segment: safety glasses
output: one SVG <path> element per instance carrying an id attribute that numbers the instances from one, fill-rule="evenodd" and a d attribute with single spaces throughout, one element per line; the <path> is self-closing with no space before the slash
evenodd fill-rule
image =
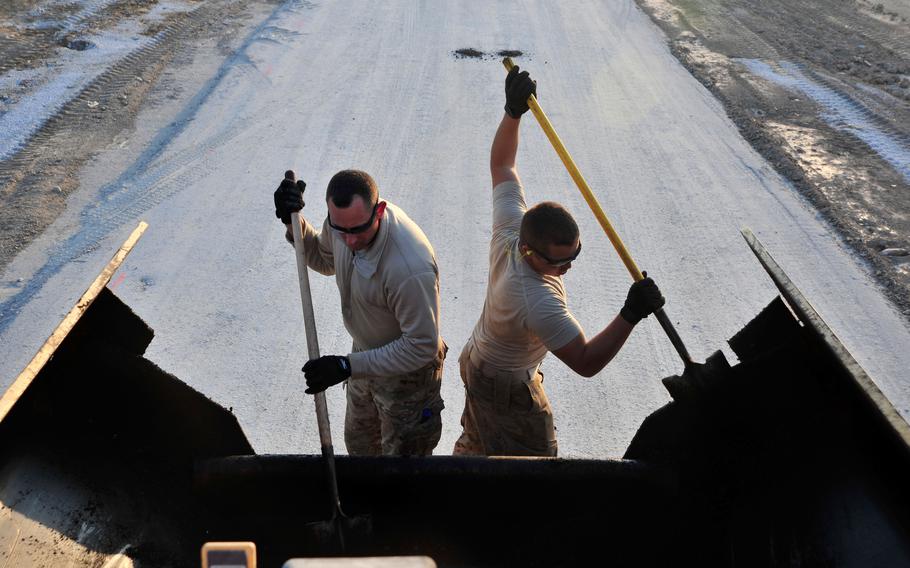
<path id="1" fill-rule="evenodd" d="M 377 202 L 374 206 L 369 220 L 363 224 L 352 227 L 339 227 L 332 222 L 331 217 L 328 218 L 329 227 L 341 233 L 352 234 L 359 234 L 365 232 L 370 229 L 375 219 L 379 202 Z"/>
<path id="2" fill-rule="evenodd" d="M 547 263 L 552 266 L 557 267 L 562 267 L 576 260 L 582 249 L 581 243 L 579 240 L 579 245 L 573 256 L 562 259 L 552 259 L 540 252 L 530 247 L 528 248 L 535 253 Z"/>

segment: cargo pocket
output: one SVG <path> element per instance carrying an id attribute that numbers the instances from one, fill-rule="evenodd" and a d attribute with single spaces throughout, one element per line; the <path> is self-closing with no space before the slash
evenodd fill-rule
<path id="1" fill-rule="evenodd" d="M 545 392 L 542 386 L 542 374 L 539 373 L 521 382 L 527 391 L 531 401 L 528 411 L 534 413 L 543 411 L 549 407 L 549 402 Z"/>
<path id="2" fill-rule="evenodd" d="M 398 447 L 396 453 L 400 455 L 430 455 L 440 440 L 442 427 L 441 414 L 444 404 L 441 398 L 437 397 L 422 408 L 415 420 L 400 429 L 398 436 Z"/>
<path id="3" fill-rule="evenodd" d="M 528 385 L 527 380 L 513 373 L 503 373 L 507 376 L 509 392 L 508 411 L 520 413 L 532 413 L 538 405 L 536 394 L 532 388 Z"/>
<path id="4" fill-rule="evenodd" d="M 442 373 L 441 359 L 437 358 L 434 362 L 416 371 L 384 381 L 373 391 L 379 395 L 379 401 L 384 422 L 383 429 L 383 447 L 385 453 L 404 455 L 429 455 L 438 443 L 441 435 L 441 411 L 445 407 L 440 395 L 440 380 Z"/>
<path id="5" fill-rule="evenodd" d="M 526 442 L 527 447 L 530 451 L 529 455 L 546 456 L 557 456 L 557 444 L 552 412 L 548 398 L 542 386 L 541 378 L 538 373 L 526 381 L 526 387 L 535 402 L 534 407 L 526 416 L 525 428 L 528 435 Z"/>

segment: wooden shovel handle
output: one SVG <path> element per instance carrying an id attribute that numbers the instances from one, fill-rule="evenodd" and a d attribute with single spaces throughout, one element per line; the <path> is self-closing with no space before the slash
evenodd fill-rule
<path id="1" fill-rule="evenodd" d="M 584 198 L 613 245 L 627 269 L 635 281 L 643 280 L 643 275 L 634 261 L 617 233 L 570 155 L 544 112 L 538 103 L 536 96 L 532 94 L 528 100 L 529 108 L 536 118 L 565 166 L 581 192 Z M 503 58 L 503 63 L 507 70 L 511 70 L 514 64 L 510 57 Z"/>
<path id="2" fill-rule="evenodd" d="M 303 313 L 309 359 L 318 359 L 320 354 L 314 314 L 302 233 L 302 226 L 299 212 L 292 212 L 291 217 L 291 226 L 293 235 L 301 302 Z M 323 453 L 328 449 L 333 451 L 330 425 L 324 391 L 314 395 L 319 432 Z M 294 174 L 290 169 L 285 175 L 286 179 L 296 181 Z"/>

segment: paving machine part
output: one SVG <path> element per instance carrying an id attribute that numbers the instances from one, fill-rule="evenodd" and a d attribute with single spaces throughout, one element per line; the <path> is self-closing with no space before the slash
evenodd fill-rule
<path id="1" fill-rule="evenodd" d="M 674 400 L 645 419 L 622 459 L 495 458 L 475 457 L 337 457 L 337 482 L 344 490 L 346 511 L 373 517 L 372 539 L 348 548 L 351 556 L 430 556 L 438 566 L 526 566 L 629 565 L 910 567 L 910 429 L 754 237 L 749 242 L 782 293 L 728 342 L 740 361 L 713 381 L 693 382 L 685 375 L 670 381 Z M 306 523 L 324 520 L 329 489 L 322 455 L 255 455 L 233 415 L 142 357 L 153 332 L 107 288 L 102 287 L 50 353 L 24 389 L 7 391 L 8 411 L 0 423 L 0 561 L 11 566 L 198 566 L 201 546 L 207 541 L 253 541 L 262 567 L 281 567 L 287 560 L 337 555 L 337 549 L 305 532 Z"/>
<path id="2" fill-rule="evenodd" d="M 192 488 L 194 459 L 254 452 L 233 414 L 142 357 L 154 334 L 106 285 L 146 228 L 142 222 L 83 295 L 0 400 L 4 410 L 0 423 L 0 565 L 23 567 L 38 566 L 128 566 L 136 559 L 136 566 L 198 566 L 200 546 L 209 539 L 205 534 L 205 511 L 198 510 Z"/>
<path id="3" fill-rule="evenodd" d="M 396 556 L 392 557 L 359 557 L 335 558 L 290 559 L 281 568 L 436 568 L 435 562 L 426 556 L 416 557 L 405 557 Z"/>
<path id="4" fill-rule="evenodd" d="M 251 542 L 207 542 L 201 548 L 201 568 L 257 568 L 256 559 L 257 559 L 255 543 Z"/>

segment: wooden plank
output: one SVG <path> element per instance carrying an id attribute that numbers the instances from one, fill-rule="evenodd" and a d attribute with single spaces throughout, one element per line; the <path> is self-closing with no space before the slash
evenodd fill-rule
<path id="1" fill-rule="evenodd" d="M 744 228 L 741 233 L 758 259 L 774 282 L 782 296 L 803 323 L 812 328 L 861 390 L 870 404 L 874 406 L 894 433 L 903 443 L 908 452 L 910 452 L 910 426 L 846 348 L 814 308 L 767 251 L 751 230 Z"/>
<path id="2" fill-rule="evenodd" d="M 4 420 L 14 405 L 25 392 L 44 366 L 51 358 L 57 349 L 111 278 L 147 228 L 148 224 L 142 220 L 115 254 L 108 264 L 96 278 L 71 310 L 64 318 L 33 358 L 0 399 L 0 423 Z"/>

